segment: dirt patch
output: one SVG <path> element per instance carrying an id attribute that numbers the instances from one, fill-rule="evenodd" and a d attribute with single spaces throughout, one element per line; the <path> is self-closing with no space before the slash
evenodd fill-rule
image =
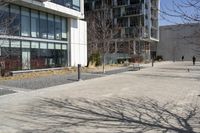
<path id="1" fill-rule="evenodd" d="M 62 75 L 69 74 L 77 72 L 77 68 L 75 67 L 69 67 L 71 68 L 67 67 L 69 68 L 65 68 L 57 70 L 47 70 L 34 72 L 30 72 L 17 74 L 13 76 L 4 77 L 0 77 L 0 81 L 9 80 L 14 80 L 29 79 L 41 77 L 45 77 L 55 75 Z M 99 67 L 93 67 L 87 68 L 89 67 L 83 67 L 81 68 L 81 72 L 99 72 L 103 71 L 103 67 L 101 66 L 97 66 Z M 106 65 L 105 68 L 106 71 L 117 69 L 123 66 L 122 64 L 118 65 L 119 64 L 115 64 L 113 65 Z"/>

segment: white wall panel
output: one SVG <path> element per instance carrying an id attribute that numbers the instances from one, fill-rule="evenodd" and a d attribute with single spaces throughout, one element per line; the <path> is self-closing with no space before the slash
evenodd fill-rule
<path id="1" fill-rule="evenodd" d="M 71 38 L 70 36 L 71 53 L 71 63 L 70 61 L 71 66 L 77 66 L 79 64 L 83 65 L 81 66 L 86 66 L 87 64 L 87 37 L 86 33 L 87 35 L 87 29 L 86 31 L 87 27 L 86 22 L 81 20 L 72 19 L 70 20 L 71 24 L 71 28 L 70 32 Z"/>

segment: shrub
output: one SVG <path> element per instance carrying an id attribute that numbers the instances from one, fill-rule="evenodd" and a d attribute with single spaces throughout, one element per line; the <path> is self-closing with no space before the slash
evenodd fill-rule
<path id="1" fill-rule="evenodd" d="M 138 63 L 140 63 L 144 61 L 144 58 L 141 56 L 134 56 L 136 57 L 131 57 L 133 58 L 129 59 L 129 62 Z"/>
<path id="2" fill-rule="evenodd" d="M 101 65 L 101 58 L 100 53 L 95 53 L 91 54 L 89 58 L 89 62 L 95 63 L 95 66 L 97 66 Z"/>
<path id="3" fill-rule="evenodd" d="M 163 57 L 160 55 L 156 56 L 156 59 L 154 60 L 161 61 L 163 60 Z"/>
<path id="4" fill-rule="evenodd" d="M 117 63 L 120 64 L 122 64 L 128 60 L 129 59 L 124 58 L 122 59 L 117 59 Z"/>

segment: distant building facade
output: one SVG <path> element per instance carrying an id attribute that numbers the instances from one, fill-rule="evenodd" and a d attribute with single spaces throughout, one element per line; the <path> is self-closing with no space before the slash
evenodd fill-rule
<path id="1" fill-rule="evenodd" d="M 141 56 L 146 59 L 150 59 L 151 52 L 150 48 L 152 43 L 158 42 L 159 40 L 159 36 L 158 13 L 159 5 L 160 1 L 158 0 L 85 0 L 85 5 L 86 19 L 87 17 L 87 12 L 97 12 L 104 8 L 103 7 L 105 3 L 110 6 L 110 10 L 111 18 L 113 23 L 113 27 L 119 27 L 119 30 L 116 37 L 116 34 L 113 38 L 113 49 L 115 49 L 110 52 L 110 56 L 112 56 L 116 58 L 133 58 L 139 56 L 137 55 Z M 88 49 L 88 53 L 90 53 L 91 52 L 89 48 Z M 88 27 L 89 25 L 90 21 L 89 23 L 88 21 Z"/>
<path id="2" fill-rule="evenodd" d="M 192 61 L 192 57 L 195 56 L 197 57 L 197 60 L 200 60 L 199 58 L 200 50 L 200 24 L 182 24 L 178 25 L 160 26 L 160 40 L 157 46 L 157 55 L 161 55 L 162 56 L 164 60 L 176 61 L 180 61 L 182 57 L 183 56 L 184 56 L 184 60 L 188 61 Z"/>
<path id="3" fill-rule="evenodd" d="M 4 62 L 6 69 L 11 70 L 23 70 L 36 69 L 49 68 L 71 66 L 77 66 L 77 64 L 87 65 L 87 28 L 86 22 L 80 19 L 84 19 L 84 0 L 19 0 L 8 2 L 6 6 L 0 8 L 0 42 L 1 50 L 0 54 L 1 62 Z M 8 19 L 12 20 L 8 26 L 4 27 L 3 23 Z"/>

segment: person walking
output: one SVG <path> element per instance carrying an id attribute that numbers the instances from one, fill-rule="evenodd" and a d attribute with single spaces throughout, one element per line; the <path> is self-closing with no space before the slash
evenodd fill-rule
<path id="1" fill-rule="evenodd" d="M 184 60 L 184 56 L 183 55 L 181 59 L 182 59 L 183 62 Z"/>
<path id="2" fill-rule="evenodd" d="M 196 59 L 196 57 L 194 55 L 192 59 L 193 61 L 193 65 L 195 65 Z"/>

